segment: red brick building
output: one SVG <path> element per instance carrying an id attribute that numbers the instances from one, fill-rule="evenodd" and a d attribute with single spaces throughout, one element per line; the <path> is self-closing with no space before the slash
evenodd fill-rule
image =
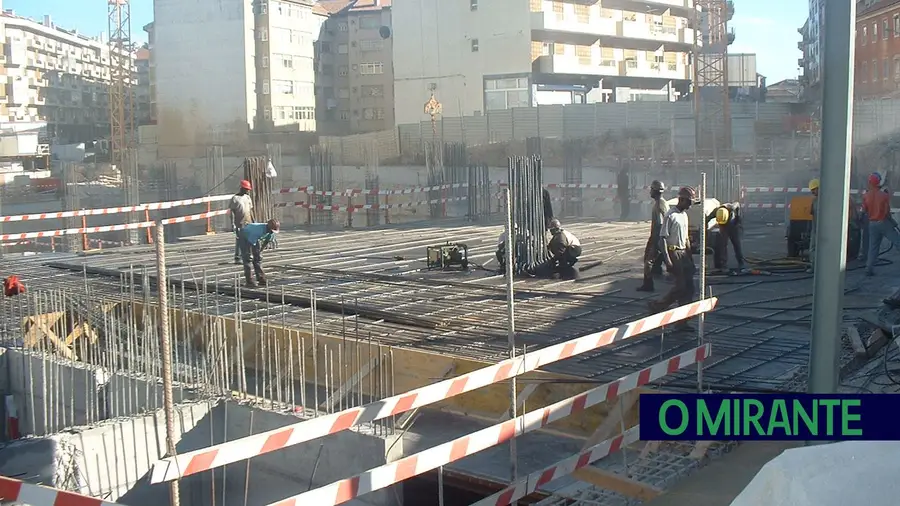
<path id="1" fill-rule="evenodd" d="M 859 99 L 873 99 L 900 96 L 900 0 L 859 0 L 857 4 L 855 63 L 855 97 Z"/>

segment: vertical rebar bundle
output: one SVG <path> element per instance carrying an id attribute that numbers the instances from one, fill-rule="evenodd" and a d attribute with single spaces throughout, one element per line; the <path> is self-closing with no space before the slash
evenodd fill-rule
<path id="1" fill-rule="evenodd" d="M 365 178 L 365 190 L 375 190 L 374 194 L 366 194 L 365 199 L 365 204 L 368 205 L 376 206 L 380 203 L 381 197 L 377 192 L 380 188 L 379 183 L 379 157 L 377 145 L 373 142 L 364 146 L 364 155 L 366 167 Z M 366 209 L 366 218 L 367 226 L 371 227 L 379 225 L 382 214 L 378 209 Z"/>
<path id="2" fill-rule="evenodd" d="M 334 191 L 333 170 L 333 155 L 326 146 L 312 145 L 310 149 L 310 181 L 316 193 Z M 335 212 L 312 209 L 310 213 L 310 220 L 312 225 L 332 225 Z M 310 197 L 310 202 L 313 206 L 317 205 L 332 206 L 332 195 L 317 195 Z"/>
<path id="3" fill-rule="evenodd" d="M 466 144 L 461 143 L 445 143 L 443 146 L 443 154 L 444 184 L 451 185 L 460 185 L 460 187 L 450 189 L 442 192 L 442 195 L 457 198 L 464 197 L 466 192 L 462 185 L 467 182 L 468 170 L 468 156 Z"/>
<path id="4" fill-rule="evenodd" d="M 124 165 L 121 170 L 123 190 L 125 199 L 125 206 L 137 206 L 140 202 L 140 195 L 139 188 L 140 184 L 138 170 L 137 150 L 133 148 L 127 148 L 124 161 Z M 136 229 L 125 231 L 125 238 L 128 244 L 135 245 L 140 243 L 140 231 Z M 143 216 L 137 212 L 128 213 L 128 223 L 134 223 L 143 221 Z"/>
<path id="5" fill-rule="evenodd" d="M 491 212 L 491 205 L 492 199 L 490 182 L 489 177 L 489 168 L 485 165 L 470 165 L 468 168 L 468 184 L 465 189 L 467 198 L 468 208 L 468 212 L 467 216 L 470 221 L 475 221 L 489 216 Z"/>
<path id="6" fill-rule="evenodd" d="M 71 211 L 77 211 L 80 207 L 80 203 L 78 181 L 78 177 L 75 164 L 70 162 L 62 162 L 63 178 L 63 186 L 64 210 Z M 64 236 L 68 251 L 73 252 L 79 250 L 79 236 L 75 235 Z M 81 226 L 81 219 L 76 217 L 65 218 L 65 228 L 77 228 Z"/>
<path id="7" fill-rule="evenodd" d="M 206 154 L 207 160 L 207 178 L 206 185 L 207 191 L 213 194 L 222 193 L 226 192 L 223 147 L 220 145 L 207 146 Z M 229 229 L 230 216 L 219 216 L 212 219 L 213 226 L 213 230 L 225 230 Z"/>
<path id="8" fill-rule="evenodd" d="M 572 139 L 564 141 L 564 183 L 568 185 L 578 185 L 583 183 L 583 158 L 584 148 L 581 139 Z M 583 216 L 583 189 L 579 188 L 563 188 L 562 195 L 563 199 L 561 215 L 569 217 L 579 217 Z"/>
<path id="9" fill-rule="evenodd" d="M 274 206 L 272 200 L 272 194 L 274 182 L 272 178 L 268 177 L 266 172 L 268 161 L 267 156 L 258 156 L 246 158 L 244 162 L 244 179 L 249 180 L 253 188 L 251 195 L 253 202 L 253 218 L 255 222 L 266 222 L 274 217 Z"/>
<path id="10" fill-rule="evenodd" d="M 539 156 L 529 157 L 509 157 L 508 180 L 510 192 L 514 226 L 512 237 L 508 239 L 507 248 L 511 242 L 515 246 L 514 274 L 533 273 L 549 259 L 546 236 L 546 225 L 542 181 L 542 163 Z"/>
<path id="11" fill-rule="evenodd" d="M 427 185 L 432 188 L 441 186 L 445 184 L 445 175 L 443 169 L 443 155 L 442 144 L 438 142 L 425 142 L 424 147 L 425 165 L 427 172 Z M 442 193 L 440 189 L 432 189 L 428 194 L 428 199 L 432 202 L 429 207 L 430 217 L 437 218 L 445 216 L 443 212 L 444 208 L 439 201 Z"/>

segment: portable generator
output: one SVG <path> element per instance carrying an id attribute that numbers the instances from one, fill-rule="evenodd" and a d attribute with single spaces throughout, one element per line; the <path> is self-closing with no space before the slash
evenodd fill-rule
<path id="1" fill-rule="evenodd" d="M 468 258 L 468 248 L 466 244 L 448 243 L 441 245 L 427 247 L 426 257 L 428 269 L 446 269 L 454 267 L 459 267 L 464 270 L 468 268 L 469 263 Z"/>

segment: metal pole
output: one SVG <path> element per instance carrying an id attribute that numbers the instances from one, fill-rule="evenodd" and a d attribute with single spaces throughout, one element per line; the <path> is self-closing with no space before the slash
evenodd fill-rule
<path id="1" fill-rule="evenodd" d="M 505 192 L 507 213 L 506 220 L 506 272 L 508 327 L 508 341 L 510 358 L 514 358 L 516 353 L 515 338 L 514 309 L 514 271 L 513 264 L 514 258 L 513 249 L 516 243 L 515 230 L 513 226 L 513 218 L 511 189 L 509 184 Z M 510 447 L 511 481 L 517 480 L 517 461 L 516 438 L 510 438 Z M 517 418 L 516 380 L 514 376 L 510 381 L 510 419 Z M 513 506 L 518 503 L 512 502 Z"/>
<path id="2" fill-rule="evenodd" d="M 707 257 L 706 253 L 707 245 L 707 233 L 708 223 L 706 214 L 705 204 L 707 189 L 707 175 L 704 171 L 701 175 L 700 193 L 699 191 L 700 199 L 701 213 L 703 222 L 700 225 L 700 244 L 701 256 L 700 283 L 701 301 L 707 297 L 706 273 L 707 275 Z M 705 318 L 703 313 L 699 314 L 698 329 L 698 346 L 703 346 L 704 342 Z M 703 392 L 703 364 L 701 360 L 697 365 L 697 378 L 698 392 Z"/>
<path id="3" fill-rule="evenodd" d="M 165 236 L 163 223 L 159 219 L 156 223 L 156 254 L 158 279 L 157 283 L 158 291 L 159 317 L 158 323 L 161 342 L 162 360 L 163 391 L 166 427 L 166 438 L 167 458 L 176 455 L 175 438 L 175 430 L 171 352 L 169 329 L 169 324 L 166 263 L 165 254 Z M 170 506 L 179 506 L 180 502 L 179 493 L 179 480 L 173 480 L 170 486 Z"/>
<path id="4" fill-rule="evenodd" d="M 828 0 L 825 4 L 826 32 L 824 38 L 823 65 L 828 71 L 823 79 L 821 165 L 821 181 L 816 216 L 816 248 L 808 392 L 813 393 L 836 393 L 838 384 L 838 364 L 846 254 L 846 241 L 848 229 L 848 213 L 851 128 L 853 102 L 852 68 L 854 49 L 855 2 Z"/>

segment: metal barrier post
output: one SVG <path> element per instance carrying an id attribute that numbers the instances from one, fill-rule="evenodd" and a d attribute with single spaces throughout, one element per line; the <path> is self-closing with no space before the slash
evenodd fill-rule
<path id="1" fill-rule="evenodd" d="M 390 224 L 389 211 L 390 207 L 389 200 L 389 195 L 385 193 L 384 198 L 384 206 L 385 204 L 384 213 L 384 217 L 385 223 L 386 225 Z"/>
<path id="2" fill-rule="evenodd" d="M 87 227 L 86 220 L 86 216 L 82 216 L 82 245 L 83 251 L 89 251 L 89 244 L 87 235 L 86 231 Z"/>
<path id="3" fill-rule="evenodd" d="M 150 228 L 147 228 L 146 231 L 147 240 L 148 244 L 153 244 L 153 238 L 152 233 Z M 145 209 L 145 221 L 150 221 L 149 209 Z"/>

